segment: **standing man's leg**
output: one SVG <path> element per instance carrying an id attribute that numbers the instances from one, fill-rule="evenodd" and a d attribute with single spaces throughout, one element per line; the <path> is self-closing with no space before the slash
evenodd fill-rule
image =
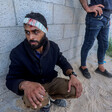
<path id="1" fill-rule="evenodd" d="M 87 14 L 86 19 L 86 29 L 85 38 L 81 51 L 81 67 L 79 68 L 84 76 L 89 79 L 90 77 L 91 79 L 91 77 L 86 65 L 86 61 L 88 53 L 91 48 L 92 47 L 96 37 L 97 37 L 103 25 L 102 21 L 98 18 L 93 17 L 93 15 L 89 14 Z"/>
<path id="2" fill-rule="evenodd" d="M 108 77 L 112 77 L 112 74 L 111 74 L 105 69 L 104 64 L 104 60 L 106 52 L 106 51 L 108 48 L 108 41 L 109 29 L 110 23 L 108 19 L 104 17 L 102 21 L 103 21 L 104 25 L 104 26 L 99 33 L 97 37 L 98 43 L 98 49 L 97 53 L 98 61 L 98 69 L 97 67 L 96 72 Z"/>

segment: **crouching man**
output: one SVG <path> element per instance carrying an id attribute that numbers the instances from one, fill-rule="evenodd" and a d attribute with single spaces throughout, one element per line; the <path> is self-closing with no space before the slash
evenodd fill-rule
<path id="1" fill-rule="evenodd" d="M 26 15 L 24 21 L 24 27 L 26 38 L 23 42 L 20 43 L 17 47 L 12 50 L 10 55 L 11 63 L 9 67 L 9 71 L 7 76 L 6 79 L 6 85 L 8 89 L 19 95 L 23 95 L 23 100 L 27 107 L 30 107 L 35 109 L 39 109 L 40 112 L 50 112 L 50 110 L 51 102 L 59 106 L 65 107 L 66 105 L 66 100 L 63 99 L 72 98 L 77 98 L 81 96 L 82 90 L 82 86 L 80 82 L 77 78 L 75 73 L 65 57 L 62 54 L 57 44 L 52 41 L 48 40 L 46 36 L 47 31 L 48 31 L 46 19 L 45 20 L 44 16 L 39 13 L 31 13 Z M 70 77 L 70 79 L 69 80 L 62 78 L 57 77 L 58 73 L 54 70 L 55 66 L 56 65 L 57 65 L 63 70 L 63 74 Z"/>

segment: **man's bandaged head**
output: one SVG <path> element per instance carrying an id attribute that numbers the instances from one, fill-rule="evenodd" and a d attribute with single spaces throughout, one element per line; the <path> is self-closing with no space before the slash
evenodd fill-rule
<path id="1" fill-rule="evenodd" d="M 32 26 L 34 26 L 38 28 L 46 34 L 47 32 L 47 22 L 44 16 L 39 13 L 35 13 L 31 12 L 31 13 L 26 15 L 24 21 L 23 22 L 24 24 L 28 24 Z"/>

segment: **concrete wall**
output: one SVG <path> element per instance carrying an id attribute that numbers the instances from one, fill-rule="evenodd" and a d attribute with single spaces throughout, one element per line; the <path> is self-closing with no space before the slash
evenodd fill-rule
<path id="1" fill-rule="evenodd" d="M 25 15 L 30 12 L 32 11 L 41 13 L 46 17 L 48 24 L 49 31 L 47 35 L 49 39 L 54 41 L 59 44 L 60 48 L 63 53 L 63 54 L 69 61 L 74 60 L 78 57 L 80 56 L 80 50 L 84 35 L 85 31 L 85 24 L 84 26 L 85 20 L 85 12 L 81 7 L 79 0 L 0 0 L 0 112 L 26 112 L 27 108 L 26 110 L 25 108 L 20 106 L 21 102 L 21 100 L 19 100 L 19 96 L 17 96 L 8 90 L 5 86 L 5 77 L 8 71 L 8 67 L 10 63 L 9 56 L 11 50 L 22 41 L 23 41 L 25 37 L 24 32 L 23 25 L 22 23 Z"/>

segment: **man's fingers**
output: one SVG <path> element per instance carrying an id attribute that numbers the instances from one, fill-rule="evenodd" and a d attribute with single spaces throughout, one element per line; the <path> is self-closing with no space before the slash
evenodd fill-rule
<path id="1" fill-rule="evenodd" d="M 99 4 L 95 6 L 97 6 L 96 12 L 97 11 L 98 12 L 100 16 L 104 13 L 103 12 L 102 8 L 103 8 L 105 7 L 101 4 Z"/>
<path id="2" fill-rule="evenodd" d="M 45 92 L 43 89 L 39 89 L 39 94 L 42 94 L 40 95 L 45 96 L 46 93 Z"/>
<path id="3" fill-rule="evenodd" d="M 32 105 L 36 110 L 37 106 L 31 97 L 28 97 L 28 99 L 31 105 Z"/>
<path id="4" fill-rule="evenodd" d="M 37 101 L 41 101 L 40 102 L 44 100 L 43 98 L 45 95 L 44 91 L 40 89 L 38 93 L 38 91 L 34 91 L 32 96 L 37 98 L 39 100 Z"/>
<path id="5" fill-rule="evenodd" d="M 101 8 L 99 7 L 98 6 L 98 10 L 97 10 L 100 16 L 104 13 L 103 12 Z"/>
<path id="6" fill-rule="evenodd" d="M 80 84 L 78 84 L 74 87 L 76 87 L 76 98 L 80 97 L 82 92 L 82 85 Z"/>
<path id="7" fill-rule="evenodd" d="M 95 18 L 98 14 L 98 13 L 95 9 L 94 14 L 95 12 Z"/>
<path id="8" fill-rule="evenodd" d="M 78 86 L 77 85 L 75 86 L 76 90 L 76 98 L 78 98 L 79 90 L 78 91 Z"/>
<path id="9" fill-rule="evenodd" d="M 100 4 L 96 5 L 99 7 L 104 8 L 104 5 Z"/>
<path id="10" fill-rule="evenodd" d="M 39 94 L 35 96 L 37 97 L 36 98 L 41 102 L 45 99 L 43 98 L 44 96 L 40 94 Z"/>
<path id="11" fill-rule="evenodd" d="M 44 91 L 46 91 L 44 87 L 39 83 L 38 82 L 39 88 L 40 88 Z"/>
<path id="12" fill-rule="evenodd" d="M 36 105 L 38 105 L 42 106 L 41 102 L 35 97 L 37 96 L 32 96 L 32 98 Z"/>
<path id="13" fill-rule="evenodd" d="M 99 7 L 97 7 L 95 11 L 94 9 L 95 17 L 99 14 L 101 16 L 103 13 L 102 9 Z"/>
<path id="14" fill-rule="evenodd" d="M 38 88 L 38 92 L 36 88 L 33 92 L 33 93 L 38 96 L 38 94 L 42 94 L 40 95 L 45 96 L 45 89 L 43 87 L 39 87 L 41 88 Z"/>
<path id="15" fill-rule="evenodd" d="M 45 92 L 46 91 L 44 87 L 41 85 L 41 89 Z"/>
<path id="16" fill-rule="evenodd" d="M 82 93 L 77 90 L 79 89 L 76 89 L 76 98 L 78 98 L 81 94 Z"/>
<path id="17" fill-rule="evenodd" d="M 81 93 L 79 93 L 76 98 L 79 98 L 81 95 Z"/>
<path id="18" fill-rule="evenodd" d="M 95 14 L 95 18 L 99 13 L 100 17 L 103 13 L 102 7 L 103 9 L 104 7 L 104 6 L 100 4 L 96 5 L 90 6 L 90 8 L 89 12 L 94 12 Z"/>
<path id="19" fill-rule="evenodd" d="M 71 83 L 69 81 L 68 86 L 68 92 L 72 91 L 71 90 Z"/>

